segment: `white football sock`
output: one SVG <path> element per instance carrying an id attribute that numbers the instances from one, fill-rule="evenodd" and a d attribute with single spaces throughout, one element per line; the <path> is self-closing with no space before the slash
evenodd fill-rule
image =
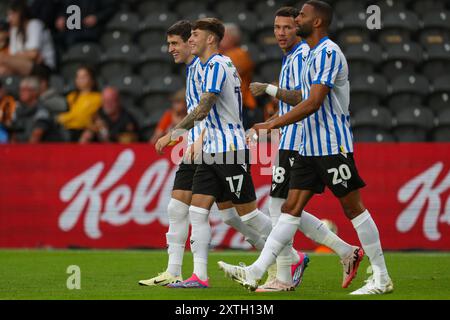
<path id="1" fill-rule="evenodd" d="M 299 230 L 309 238 L 318 243 L 327 246 L 339 255 L 341 259 L 346 257 L 352 253 L 352 246 L 347 243 L 340 238 L 330 230 L 323 222 L 313 215 L 303 210 Z"/>
<path id="2" fill-rule="evenodd" d="M 272 229 L 272 226 L 270 218 L 258 209 L 255 209 L 254 211 L 247 214 L 241 217 L 242 222 L 246 225 L 258 232 L 260 236 L 261 237 L 266 241 Z"/>
<path id="3" fill-rule="evenodd" d="M 266 244 L 259 257 L 248 269 L 257 279 L 261 279 L 264 274 L 267 270 L 269 266 L 273 264 L 280 253 L 293 237 L 299 226 L 300 221 L 300 217 L 295 217 L 289 214 L 282 214 L 279 219 L 277 224 L 270 234 L 269 238 L 267 239 Z"/>
<path id="4" fill-rule="evenodd" d="M 191 250 L 193 254 L 194 260 L 194 272 L 200 279 L 204 281 L 208 279 L 207 274 L 207 266 L 209 246 L 211 238 L 211 228 L 209 222 L 209 210 L 197 207 L 191 205 L 189 209 L 189 213 L 191 222 L 192 229 L 191 238 Z"/>
<path id="5" fill-rule="evenodd" d="M 265 241 L 258 232 L 244 223 L 234 207 L 222 210 L 219 211 L 224 222 L 225 223 L 233 228 L 244 236 L 247 242 L 254 246 L 256 249 L 260 250 L 264 247 Z"/>
<path id="6" fill-rule="evenodd" d="M 271 197 L 269 197 L 269 213 L 273 227 L 277 224 L 278 220 L 281 215 L 281 208 L 283 204 L 286 200 L 281 198 Z"/>
<path id="7" fill-rule="evenodd" d="M 353 225 L 357 232 L 360 241 L 366 254 L 369 258 L 372 267 L 374 278 L 377 284 L 385 284 L 389 278 L 380 241 L 378 229 L 368 210 L 365 210 L 362 214 L 351 220 Z"/>
<path id="8" fill-rule="evenodd" d="M 166 238 L 168 247 L 168 255 L 169 255 L 167 271 L 174 276 L 180 276 L 182 272 L 182 266 L 184 251 L 189 229 L 189 206 L 182 202 L 172 198 L 168 205 L 168 211 L 169 229 L 166 234 Z"/>
<path id="9" fill-rule="evenodd" d="M 291 266 L 295 258 L 292 255 L 292 251 L 295 251 L 292 247 L 292 241 L 290 241 L 280 253 L 276 259 L 277 267 L 277 279 L 282 281 L 286 283 L 291 283 L 292 281 Z M 282 198 L 270 197 L 269 200 L 269 212 L 273 229 L 278 221 L 281 214 L 281 208 L 283 204 L 286 200 Z M 297 256 L 299 255 L 295 252 Z M 297 259 L 295 262 L 299 261 Z"/>

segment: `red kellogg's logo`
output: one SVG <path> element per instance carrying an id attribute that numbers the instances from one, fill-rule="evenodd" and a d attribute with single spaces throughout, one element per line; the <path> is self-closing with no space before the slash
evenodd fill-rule
<path id="1" fill-rule="evenodd" d="M 405 233 L 411 230 L 419 220 L 420 214 L 424 211 L 424 216 L 422 228 L 425 237 L 431 241 L 436 241 L 440 240 L 442 235 L 437 225 L 446 223 L 450 225 L 450 197 L 444 198 L 444 194 L 450 190 L 450 170 L 446 175 L 442 181 L 438 182 L 438 178 L 444 170 L 444 163 L 438 162 L 428 169 L 403 185 L 398 192 L 398 201 L 402 203 L 408 203 L 408 205 L 399 215 L 396 222 L 396 227 L 399 232 Z"/>
<path id="2" fill-rule="evenodd" d="M 130 150 L 125 150 L 120 155 L 109 171 L 102 180 L 98 181 L 105 167 L 104 162 L 98 162 L 87 170 L 64 185 L 60 192 L 60 199 L 64 202 L 70 202 L 59 218 L 58 224 L 61 230 L 70 231 L 80 219 L 84 208 L 86 208 L 86 215 L 84 221 L 84 229 L 87 236 L 93 239 L 98 239 L 103 235 L 99 227 L 100 221 L 116 226 L 120 226 L 132 221 L 142 225 L 150 224 L 159 217 L 156 213 L 162 211 L 157 208 L 147 213 L 146 207 L 150 204 L 164 183 L 167 173 L 170 168 L 168 160 L 162 159 L 155 162 L 145 171 L 133 192 L 128 184 L 114 186 L 103 203 L 104 194 L 110 190 L 131 168 L 134 162 L 135 156 L 134 152 Z M 127 207 L 131 207 L 127 212 L 123 212 Z M 165 205 L 163 202 L 158 205 Z"/>
<path id="3" fill-rule="evenodd" d="M 158 220 L 163 226 L 168 226 L 167 206 L 170 199 L 171 189 L 177 167 L 171 167 L 168 159 L 164 158 L 155 161 L 146 169 L 138 182 L 134 191 L 128 184 L 117 184 L 126 174 L 132 170 L 135 162 L 135 154 L 132 150 L 128 149 L 121 152 L 116 160 L 107 173 L 100 179 L 105 169 L 105 162 L 98 162 L 65 184 L 60 191 L 60 200 L 68 204 L 58 218 L 58 227 L 65 232 L 69 232 L 81 221 L 83 221 L 83 230 L 88 238 L 97 240 L 102 238 L 101 223 L 106 223 L 116 227 L 120 227 L 132 222 L 142 226 L 149 225 Z M 210 221 L 213 233 L 211 242 L 213 246 L 222 245 L 229 229 L 228 225 L 224 224 L 218 212 L 213 208 L 211 212 Z M 239 233 L 235 233 L 230 240 L 229 245 L 234 248 L 245 249 L 251 247 Z M 258 197 L 262 198 L 268 194 L 268 186 L 262 186 L 256 190 Z M 156 207 L 151 210 L 146 209 L 158 197 Z M 265 202 L 260 203 L 263 207 Z"/>

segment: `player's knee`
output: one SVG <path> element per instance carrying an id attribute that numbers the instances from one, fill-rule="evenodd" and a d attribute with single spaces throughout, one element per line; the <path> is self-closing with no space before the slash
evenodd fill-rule
<path id="1" fill-rule="evenodd" d="M 181 221 L 187 218 L 189 213 L 189 206 L 186 204 L 178 200 L 172 198 L 169 202 L 168 207 L 168 213 L 169 223 L 176 223 Z"/>
<path id="2" fill-rule="evenodd" d="M 191 205 L 189 208 L 189 216 L 192 226 L 196 225 L 208 223 L 208 216 L 209 210 L 197 207 Z"/>
<path id="3" fill-rule="evenodd" d="M 289 214 L 295 216 L 300 216 L 302 209 L 298 208 L 294 202 L 287 201 L 282 205 L 281 210 L 281 212 L 285 214 Z"/>

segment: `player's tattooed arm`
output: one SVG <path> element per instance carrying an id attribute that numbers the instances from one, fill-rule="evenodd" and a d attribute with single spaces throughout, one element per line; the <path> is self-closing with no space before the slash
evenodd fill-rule
<path id="1" fill-rule="evenodd" d="M 281 101 L 288 104 L 288 105 L 295 106 L 302 102 L 302 94 L 301 90 L 287 90 L 278 88 L 277 95 L 276 93 L 276 98 L 277 98 Z"/>
<path id="2" fill-rule="evenodd" d="M 217 95 L 213 93 L 203 93 L 201 97 L 200 101 L 197 107 L 191 112 L 172 130 L 161 138 L 156 142 L 155 147 L 158 153 L 162 155 L 163 150 L 166 146 L 176 144 L 179 137 L 183 135 L 186 131 L 194 127 L 194 126 L 197 121 L 201 121 L 206 118 L 208 114 L 218 99 Z"/>
<path id="3" fill-rule="evenodd" d="M 301 90 L 287 90 L 279 88 L 277 88 L 277 91 L 276 98 L 287 104 L 294 106 L 298 104 L 302 101 L 302 94 Z M 262 83 L 254 82 L 255 83 L 251 83 L 249 88 L 251 92 L 255 97 L 260 96 L 266 93 L 266 89 L 270 85 L 266 83 Z"/>
<path id="4" fill-rule="evenodd" d="M 203 93 L 201 97 L 200 101 L 197 107 L 191 112 L 175 127 L 173 131 L 176 131 L 181 129 L 188 130 L 194 127 L 195 122 L 201 121 L 206 118 L 212 108 L 218 99 L 217 95 L 213 93 Z"/>
<path id="5" fill-rule="evenodd" d="M 280 128 L 285 126 L 302 120 L 318 111 L 330 90 L 328 86 L 320 84 L 312 84 L 310 92 L 308 99 L 303 101 L 285 114 L 277 118 L 270 122 L 270 129 Z"/>
<path id="6" fill-rule="evenodd" d="M 283 127 L 290 124 L 301 121 L 302 120 L 318 111 L 330 90 L 329 86 L 318 84 L 313 84 L 311 87 L 310 94 L 308 98 L 297 105 L 288 112 L 283 115 L 276 118 L 272 120 L 263 123 L 259 123 L 253 126 L 253 129 L 258 132 L 262 130 L 271 130 Z"/>

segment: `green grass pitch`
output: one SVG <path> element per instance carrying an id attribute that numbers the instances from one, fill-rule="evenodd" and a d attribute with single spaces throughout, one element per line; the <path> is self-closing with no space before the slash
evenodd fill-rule
<path id="1" fill-rule="evenodd" d="M 295 292 L 271 293 L 251 293 L 224 276 L 217 266 L 217 261 L 222 260 L 231 263 L 243 262 L 249 264 L 257 258 L 257 252 L 227 251 L 211 251 L 209 265 L 210 289 L 170 289 L 162 287 L 144 287 L 137 284 L 138 280 L 152 277 L 165 268 L 167 261 L 167 255 L 165 251 L 144 250 L 140 251 L 54 250 L 0 250 L 0 299 L 146 299 L 169 300 L 264 300 L 275 299 L 287 300 L 330 299 L 405 299 L 450 300 L 450 253 L 406 253 L 388 252 L 385 256 L 395 288 L 394 293 L 382 296 L 360 297 L 348 296 L 349 292 L 360 287 L 367 277 L 368 259 L 364 258 L 356 278 L 348 289 L 341 289 L 342 268 L 337 256 L 310 254 L 311 261 L 305 272 L 303 282 Z M 81 271 L 81 290 L 69 290 L 66 285 L 69 275 L 66 268 L 71 265 L 78 265 Z M 188 277 L 192 271 L 192 256 L 189 251 L 185 256 L 184 276 Z"/>

